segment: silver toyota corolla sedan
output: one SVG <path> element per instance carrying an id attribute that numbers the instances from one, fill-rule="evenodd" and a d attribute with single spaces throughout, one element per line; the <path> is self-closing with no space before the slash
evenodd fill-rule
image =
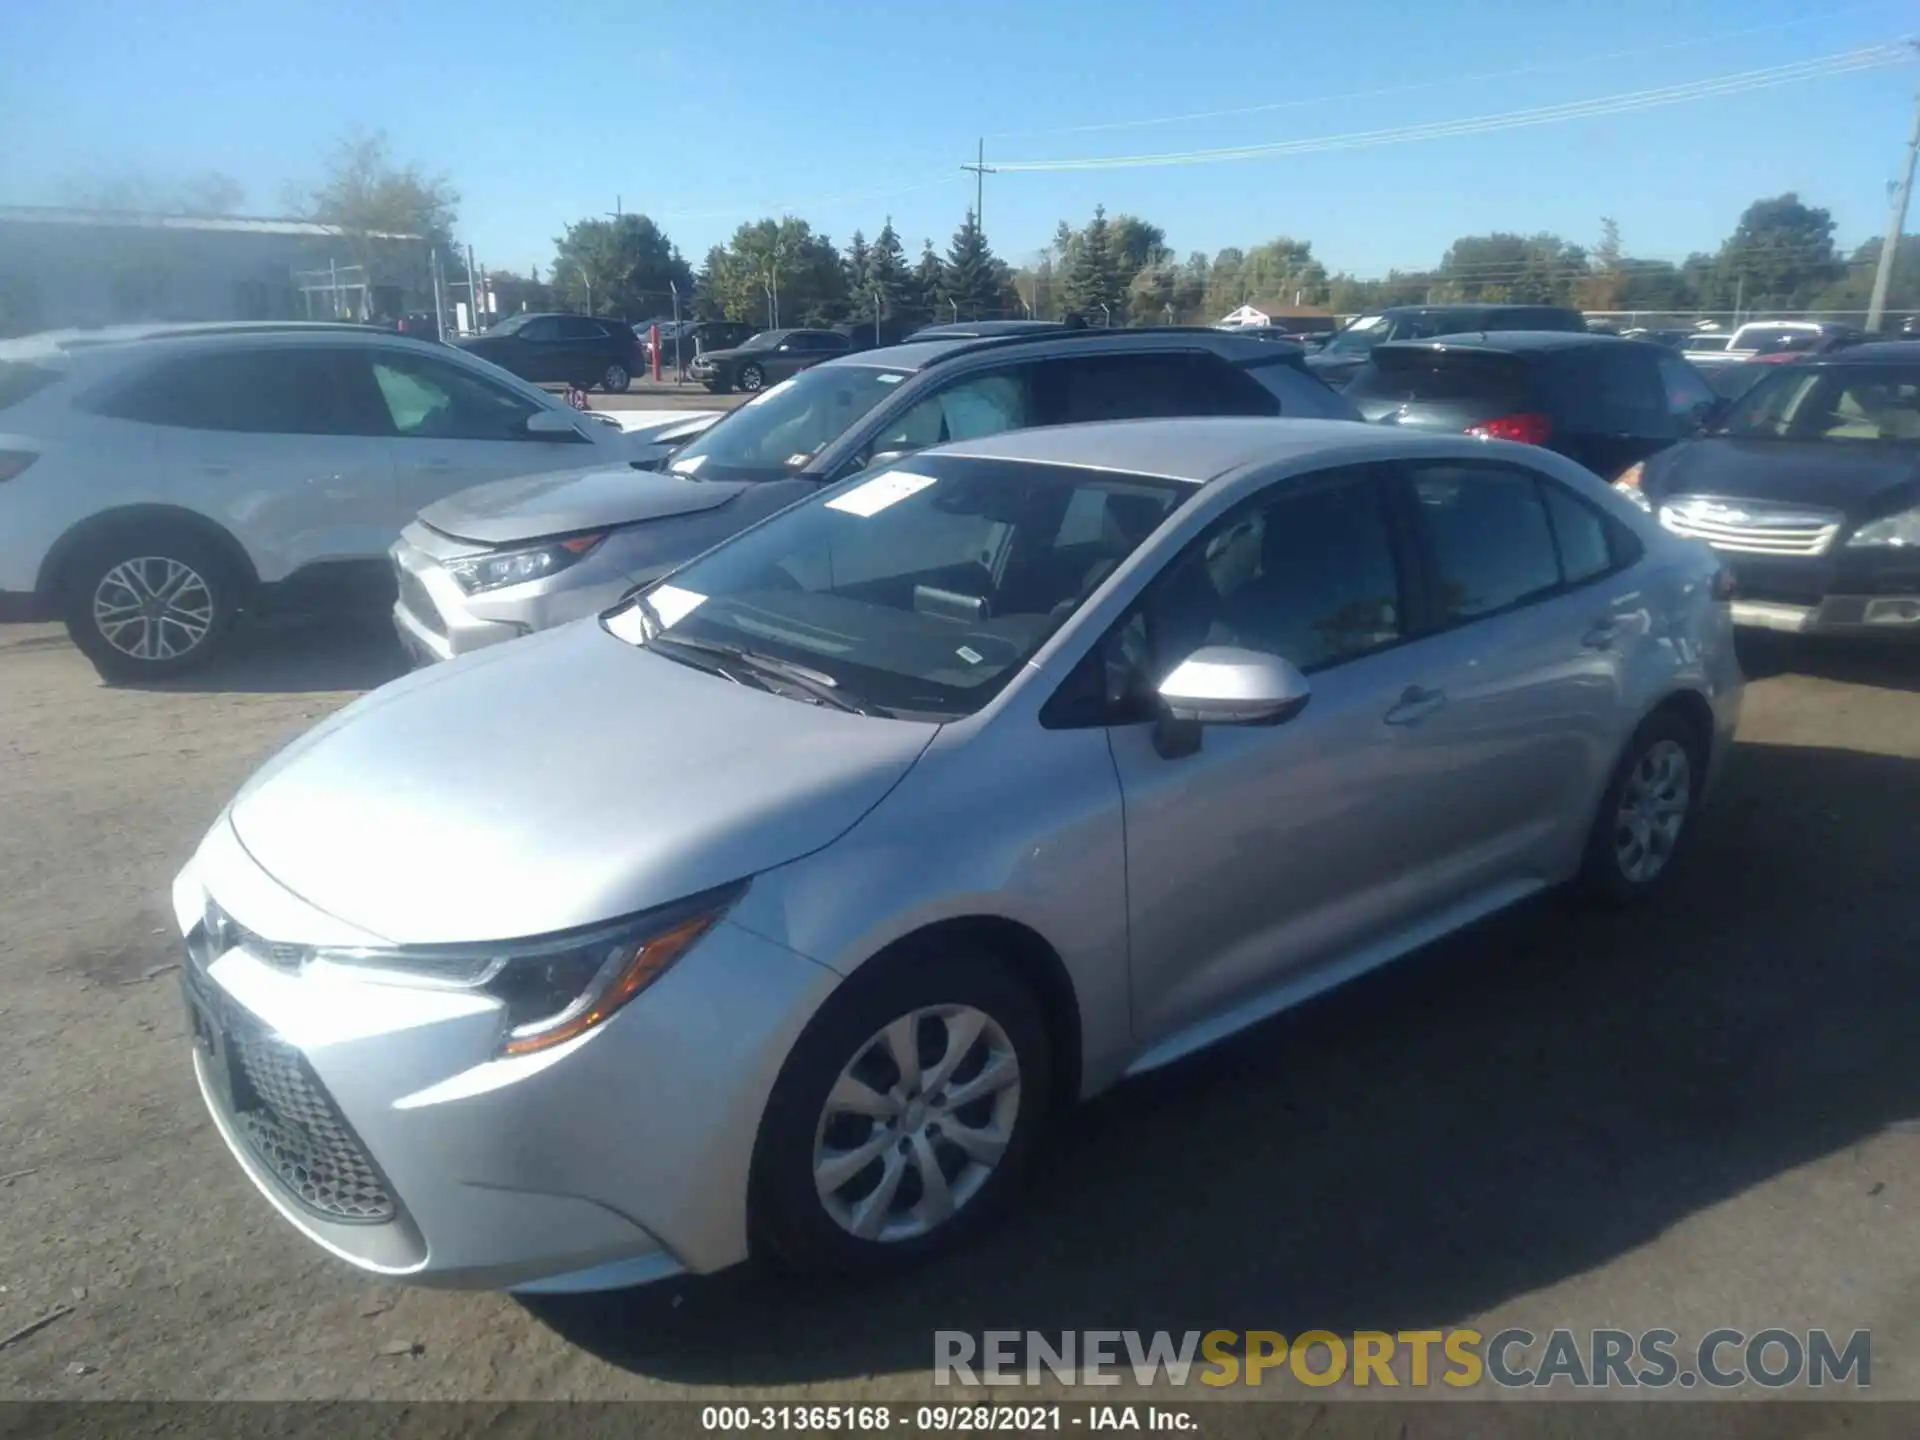
<path id="1" fill-rule="evenodd" d="M 1722 569 L 1704 545 L 1672 535 L 1579 466 L 1538 448 L 1330 422 L 1214 419 L 1117 423 L 1020 432 L 926 451 L 772 516 L 608 613 L 416 673 L 344 709 L 262 767 L 219 819 L 175 884 L 198 1082 L 221 1134 L 261 1193 L 315 1242 L 368 1271 L 418 1282 L 552 1291 L 621 1285 L 768 1256 L 790 1266 L 846 1269 L 906 1262 L 959 1239 L 1007 1202 L 1062 1107 L 1210 1043 L 1537 891 L 1567 883 L 1619 903 L 1666 884 L 1733 736 L 1742 697 Z"/>

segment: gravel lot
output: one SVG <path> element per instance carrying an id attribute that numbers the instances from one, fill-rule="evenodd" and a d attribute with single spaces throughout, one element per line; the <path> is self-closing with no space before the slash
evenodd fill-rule
<path id="1" fill-rule="evenodd" d="M 934 1328 L 1364 1328 L 1669 1326 L 1694 1339 L 1713 1326 L 1871 1328 L 1875 1394 L 1920 1397 L 1920 963 L 1920 655 L 1765 651 L 1750 696 L 1740 745 L 1682 886 L 1664 908 L 1631 917 L 1570 916 L 1551 902 L 1502 918 L 1084 1110 L 1017 1219 L 964 1257 L 889 1284 L 799 1291 L 740 1273 L 531 1308 L 503 1296 L 419 1292 L 373 1283 L 321 1255 L 253 1193 L 205 1120 L 190 1078 L 165 895 L 172 874 L 232 790 L 274 747 L 400 668 L 380 631 L 294 628 L 255 635 L 209 675 L 159 691 L 105 689 L 56 629 L 0 629 L 0 1178 L 0 1337 L 62 1305 L 71 1311 L 0 1353 L 0 1394 L 24 1397 L 582 1397 L 926 1395 Z"/>

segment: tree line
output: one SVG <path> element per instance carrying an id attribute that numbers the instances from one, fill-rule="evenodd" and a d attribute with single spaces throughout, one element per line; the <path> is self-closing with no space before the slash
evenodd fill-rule
<path id="1" fill-rule="evenodd" d="M 1213 323 L 1244 303 L 1261 310 L 1316 310 L 1349 314 L 1393 304 L 1464 301 L 1568 304 L 1586 310 L 1656 314 L 1696 311 L 1865 310 L 1881 245 L 1876 238 L 1844 254 L 1836 245 L 1831 214 L 1791 193 L 1754 200 L 1718 247 L 1677 262 L 1632 256 L 1614 220 L 1602 218 L 1591 245 L 1557 235 L 1498 232 L 1458 237 L 1432 267 L 1367 278 L 1329 269 L 1306 240 L 1283 234 L 1259 245 L 1177 255 L 1164 228 L 1140 216 L 1096 211 L 1079 226 L 1062 219 L 1049 244 L 1027 263 L 1012 266 L 995 254 L 971 209 L 943 248 L 924 238 L 915 254 L 887 216 L 871 238 L 857 230 L 843 247 L 798 216 L 753 219 L 691 263 L 654 219 L 639 213 L 576 221 L 557 237 L 546 276 L 494 270 L 489 277 L 501 312 L 558 307 L 637 321 L 672 313 L 676 296 L 681 314 L 764 326 L 1079 316 L 1091 324 Z M 465 280 L 465 252 L 454 242 L 460 198 L 446 177 L 396 160 L 384 133 L 352 132 L 336 144 L 317 177 L 282 197 L 291 212 L 359 231 L 424 235 L 450 255 L 449 275 Z M 213 173 L 163 185 L 135 176 L 94 188 L 93 203 L 191 213 L 235 213 L 245 196 L 230 179 Z M 1920 237 L 1907 236 L 1900 247 L 1888 303 L 1895 312 L 1920 310 Z"/>
<path id="2" fill-rule="evenodd" d="M 1080 226 L 1062 220 L 1049 244 L 1029 263 L 1013 267 L 996 255 L 970 209 L 943 250 L 927 238 L 912 256 L 889 216 L 871 239 L 858 230 L 842 248 L 798 216 L 744 222 L 695 265 L 644 214 L 579 221 L 558 238 L 548 278 L 495 275 L 503 309 L 553 304 L 638 320 L 666 313 L 677 291 L 681 314 L 765 326 L 1033 317 L 1053 320 L 1076 314 L 1090 324 L 1213 323 L 1243 304 L 1265 311 L 1356 313 L 1389 305 L 1462 301 L 1562 304 L 1593 312 L 1683 313 L 1697 311 L 1865 310 L 1882 242 L 1872 239 L 1845 253 L 1835 245 L 1832 215 L 1789 193 L 1752 202 L 1717 249 L 1677 262 L 1631 256 L 1613 219 L 1602 218 L 1591 246 L 1550 233 L 1460 236 L 1433 267 L 1368 279 L 1329 269 L 1308 240 L 1282 235 L 1257 246 L 1177 255 L 1162 227 L 1137 215 L 1096 212 Z M 1895 311 L 1920 309 L 1920 237 L 1908 236 L 1898 253 L 1888 305 Z"/>

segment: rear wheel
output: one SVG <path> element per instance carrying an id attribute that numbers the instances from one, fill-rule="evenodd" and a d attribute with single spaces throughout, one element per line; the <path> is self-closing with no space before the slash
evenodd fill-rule
<path id="1" fill-rule="evenodd" d="M 855 976 L 830 999 L 799 1039 L 775 1087 L 756 1147 L 750 1199 L 756 1252 L 792 1269 L 844 1271 L 895 1268 L 957 1244 L 1000 1210 L 1020 1186 L 1047 1115 L 1051 1088 L 1051 1049 L 1040 1007 L 1024 983 L 992 954 L 964 945 L 945 951 L 914 951 Z"/>
<path id="2" fill-rule="evenodd" d="M 608 393 L 625 393 L 631 387 L 631 373 L 622 365 L 616 363 L 608 366 L 600 380 L 601 387 Z"/>
<path id="3" fill-rule="evenodd" d="M 1695 729 L 1676 714 L 1662 711 L 1644 722 L 1625 748 L 1604 797 L 1589 840 L 1580 878 L 1581 889 L 1590 897 L 1614 905 L 1630 904 L 1664 887 L 1689 836 L 1704 776 L 1705 748 Z"/>
<path id="4" fill-rule="evenodd" d="M 102 677 L 116 682 L 158 679 L 191 670 L 211 659 L 234 617 L 237 594 L 229 569 L 212 545 L 186 528 L 162 527 L 149 533 L 116 535 L 89 544 L 65 569 L 64 606 L 66 625 L 76 646 L 91 660 Z"/>

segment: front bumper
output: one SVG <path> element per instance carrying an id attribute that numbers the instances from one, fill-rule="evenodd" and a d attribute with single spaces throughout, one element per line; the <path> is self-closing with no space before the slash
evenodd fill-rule
<path id="1" fill-rule="evenodd" d="M 533 1056 L 500 1057 L 501 1012 L 487 996 L 377 983 L 317 971 L 287 972 L 238 948 L 216 953 L 203 919 L 209 898 L 254 934 L 300 943 L 379 943 L 310 907 L 258 869 L 223 818 L 174 885 L 173 904 L 189 949 L 182 979 L 196 1033 L 193 1068 L 214 1123 L 247 1176 L 285 1218 L 322 1247 L 366 1272 L 432 1286 L 549 1291 L 625 1286 L 685 1271 L 715 1271 L 747 1256 L 746 1184 L 760 1115 L 790 1046 L 837 979 L 828 969 L 725 922 L 620 1014 L 573 1042 Z"/>
<path id="2" fill-rule="evenodd" d="M 1810 635 L 1920 639 L 1920 553 L 1909 547 L 1850 547 L 1838 543 L 1821 555 L 1808 556 L 1765 555 L 1715 546 L 1715 553 L 1735 574 L 1733 617 L 1736 626 Z"/>
<path id="3" fill-rule="evenodd" d="M 447 561 L 489 553 L 489 547 L 451 539 L 415 520 L 390 549 L 398 595 L 392 615 L 397 634 L 416 665 L 425 665 L 459 656 L 599 612 L 618 602 L 637 582 L 619 563 L 625 547 L 609 542 L 567 569 L 541 579 L 471 595 L 465 594 L 446 568 Z"/>
<path id="4" fill-rule="evenodd" d="M 1736 626 L 1795 634 L 1861 638 L 1866 637 L 1920 640 L 1920 592 L 1905 596 L 1831 595 L 1814 604 L 1761 600 L 1734 600 L 1732 608 Z"/>

